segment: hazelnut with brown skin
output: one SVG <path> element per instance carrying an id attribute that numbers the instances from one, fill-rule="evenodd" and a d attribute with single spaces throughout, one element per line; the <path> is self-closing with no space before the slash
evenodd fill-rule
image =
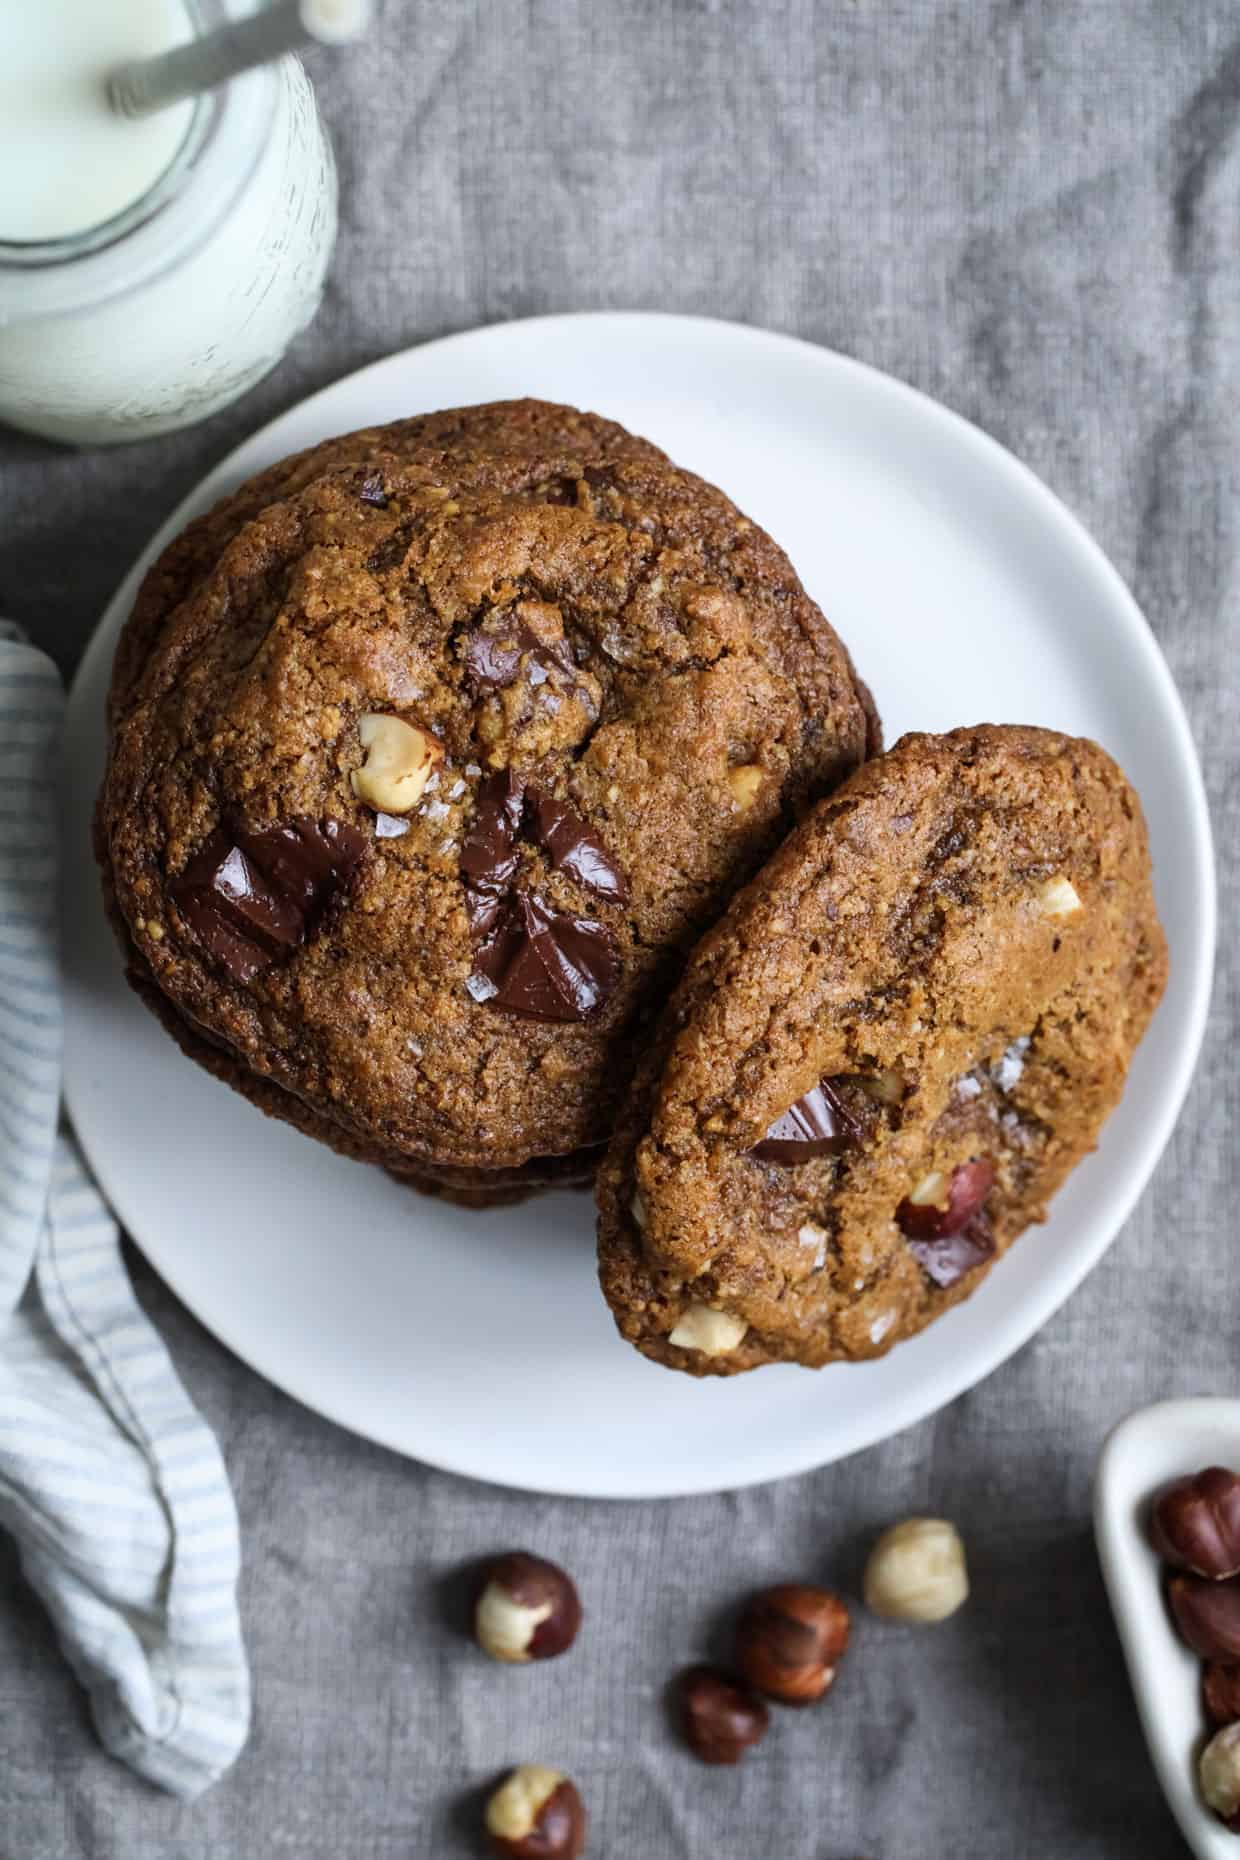
<path id="1" fill-rule="evenodd" d="M 987 1158 L 975 1158 L 956 1166 L 949 1178 L 936 1171 L 922 1178 L 896 1210 L 896 1221 L 902 1232 L 911 1239 L 933 1241 L 949 1238 L 960 1232 L 981 1209 L 994 1184 L 995 1174 L 993 1165 Z"/>
<path id="2" fill-rule="evenodd" d="M 1226 1665 L 1240 1665 L 1240 1579 L 1213 1582 L 1195 1575 L 1179 1574 L 1172 1577 L 1168 1585 L 1168 1601 L 1177 1628 L 1183 1641 L 1204 1659 Z"/>
<path id="3" fill-rule="evenodd" d="M 522 1765 L 512 1771 L 488 1800 L 485 1812 L 485 1826 L 492 1851 L 508 1860 L 578 1860 L 585 1850 L 586 1812 L 577 1789 L 564 1773 L 538 1765 Z"/>
<path id="4" fill-rule="evenodd" d="M 780 1584 L 759 1593 L 747 1605 L 738 1624 L 736 1650 L 739 1669 L 751 1686 L 771 1699 L 787 1705 L 807 1705 L 822 1697 L 834 1682 L 837 1663 L 847 1647 L 850 1623 L 846 1605 L 834 1592 L 805 1584 Z"/>
<path id="5" fill-rule="evenodd" d="M 1240 1719 L 1240 1666 L 1232 1666 L 1213 1661 L 1206 1664 L 1203 1673 L 1203 1696 L 1208 1718 L 1216 1725 L 1230 1724 Z"/>
<path id="6" fill-rule="evenodd" d="M 577 1590 L 568 1574 L 553 1563 L 520 1550 L 496 1558 L 488 1565 L 474 1611 L 475 1635 L 479 1645 L 494 1658 L 511 1664 L 553 1658 L 573 1645 L 583 1616 Z"/>
<path id="7" fill-rule="evenodd" d="M 733 1765 L 766 1734 L 769 1722 L 768 1709 L 753 1692 L 717 1669 L 703 1664 L 686 1669 L 679 1677 L 678 1688 L 684 1734 L 689 1747 L 701 1762 L 712 1765 Z"/>
<path id="8" fill-rule="evenodd" d="M 1162 1493 L 1154 1506 L 1150 1526 L 1150 1541 L 1156 1553 L 1165 1563 L 1215 1581 L 1240 1574 L 1240 1474 L 1214 1465 L 1175 1482 Z"/>

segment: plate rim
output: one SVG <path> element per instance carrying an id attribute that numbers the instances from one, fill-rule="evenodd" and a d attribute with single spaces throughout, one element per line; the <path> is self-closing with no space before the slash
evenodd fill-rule
<path id="1" fill-rule="evenodd" d="M 554 313 L 493 323 L 405 346 L 345 374 L 295 402 L 241 440 L 203 474 L 140 551 L 100 615 L 75 669 L 66 704 L 66 731 L 70 735 L 100 674 L 97 662 L 112 650 L 127 592 L 174 534 L 257 467 L 249 461 L 284 427 L 344 391 L 372 381 L 407 359 L 498 338 L 514 330 L 549 333 L 567 323 L 671 329 L 680 337 L 696 330 L 791 356 L 809 368 L 853 378 L 940 428 L 1034 504 L 1075 566 L 1092 575 L 1160 693 L 1188 798 L 1191 860 L 1199 892 L 1190 953 L 1179 962 L 1190 969 L 1190 992 L 1172 1067 L 1143 1146 L 1090 1245 L 1059 1266 L 1049 1290 L 1026 1300 L 1021 1312 L 998 1326 L 999 1344 L 964 1354 L 967 1367 L 942 1369 L 887 1399 L 875 1424 L 859 1419 L 848 1442 L 837 1450 L 808 1448 L 800 1436 L 791 1452 L 769 1443 L 761 1470 L 745 1469 L 722 1485 L 716 1476 L 668 1485 L 654 1476 L 623 1487 L 497 1478 L 490 1466 L 462 1454 L 448 1460 L 409 1442 L 409 1430 L 364 1424 L 310 1390 L 299 1375 L 273 1374 L 230 1337 L 228 1325 L 206 1317 L 182 1288 L 179 1272 L 163 1263 L 125 1216 L 126 1191 L 116 1180 L 106 1154 L 97 1158 L 86 1135 L 82 1147 L 122 1225 L 161 1279 L 210 1334 L 254 1373 L 335 1425 L 434 1469 L 506 1488 L 554 1496 L 643 1501 L 739 1490 L 808 1472 L 865 1450 L 932 1416 L 988 1377 L 1036 1335 L 1079 1287 L 1115 1240 L 1149 1182 L 1181 1113 L 1204 1038 L 1213 983 L 1217 912 L 1217 875 L 1205 781 L 1184 704 L 1152 629 L 1105 551 L 1057 494 L 1001 442 L 927 393 L 866 362 L 799 337 L 724 319 L 656 311 L 596 310 Z M 76 1129 L 84 1097 L 66 1064 L 63 1094 Z M 65 815 L 80 819 L 65 781 L 61 791 Z"/>

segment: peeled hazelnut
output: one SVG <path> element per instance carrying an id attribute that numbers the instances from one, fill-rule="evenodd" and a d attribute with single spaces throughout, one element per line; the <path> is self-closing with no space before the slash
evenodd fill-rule
<path id="1" fill-rule="evenodd" d="M 368 752 L 364 765 L 351 773 L 351 785 L 358 798 L 378 810 L 391 815 L 407 814 L 420 798 L 434 768 L 445 758 L 442 745 L 425 731 L 395 715 L 369 713 L 360 718 L 358 728 L 362 747 Z"/>
<path id="2" fill-rule="evenodd" d="M 872 1073 L 854 1075 L 852 1081 L 873 1101 L 886 1106 L 898 1105 L 904 1097 L 905 1083 L 902 1072 L 895 1068 L 885 1068 Z"/>
<path id="3" fill-rule="evenodd" d="M 960 1232 L 979 1211 L 993 1186 L 995 1168 L 986 1158 L 971 1160 L 954 1167 L 949 1181 L 939 1170 L 923 1177 L 896 1209 L 896 1220 L 902 1232 L 911 1239 L 936 1240 L 950 1237 Z"/>
<path id="4" fill-rule="evenodd" d="M 878 1538 L 866 1565 L 863 1591 L 868 1609 L 888 1619 L 922 1623 L 941 1622 L 957 1610 L 968 1597 L 969 1589 L 963 1544 L 954 1526 L 946 1520 L 912 1517 L 888 1529 Z"/>
<path id="5" fill-rule="evenodd" d="M 727 1354 L 738 1346 L 747 1332 L 748 1325 L 736 1316 L 716 1310 L 702 1303 L 692 1303 L 669 1334 L 668 1342 L 678 1347 L 697 1350 L 708 1356 Z"/>
<path id="6" fill-rule="evenodd" d="M 920 1178 L 907 1197 L 909 1204 L 916 1207 L 931 1207 L 946 1206 L 948 1197 L 949 1185 L 948 1178 L 940 1171 L 933 1171 Z"/>
<path id="7" fill-rule="evenodd" d="M 1207 1714 L 1212 1722 L 1219 1725 L 1232 1723 L 1240 1719 L 1240 1667 L 1212 1661 L 1206 1664 L 1203 1673 L 1203 1695 Z"/>
<path id="8" fill-rule="evenodd" d="M 832 1591 L 801 1584 L 781 1584 L 760 1592 L 748 1603 L 738 1624 L 736 1648 L 738 1666 L 745 1679 L 760 1693 L 787 1705 L 807 1705 L 822 1697 L 834 1682 L 837 1663 L 847 1647 L 850 1627 L 848 1611 L 842 1599 Z"/>
<path id="9" fill-rule="evenodd" d="M 562 1772 L 536 1765 L 523 1765 L 513 1770 L 488 1800 L 484 1822 L 493 1852 L 513 1860 L 577 1860 L 584 1850 L 586 1831 L 586 1811 L 576 1788 Z"/>
<path id="10" fill-rule="evenodd" d="M 1150 1532 L 1151 1546 L 1164 1562 L 1217 1581 L 1240 1573 L 1240 1475 L 1215 1465 L 1178 1481 L 1161 1494 L 1152 1513 Z"/>
<path id="11" fill-rule="evenodd" d="M 1038 910 L 1045 916 L 1053 918 L 1067 918 L 1082 909 L 1082 902 L 1074 886 L 1064 875 L 1057 875 L 1046 880 L 1037 893 Z"/>
<path id="12" fill-rule="evenodd" d="M 1168 1585 L 1168 1599 L 1174 1620 L 1182 1640 L 1204 1659 L 1231 1665 L 1240 1664 L 1240 1578 L 1216 1583 L 1195 1575 L 1173 1575 Z"/>
<path id="13" fill-rule="evenodd" d="M 580 1627 L 582 1612 L 577 1590 L 570 1577 L 555 1564 L 525 1552 L 511 1552 L 490 1563 L 475 1608 L 474 1622 L 477 1642 L 491 1657 L 511 1664 L 553 1658 L 571 1647 Z"/>
<path id="14" fill-rule="evenodd" d="M 1217 1732 L 1203 1750 L 1199 1760 L 1199 1779 L 1203 1797 L 1208 1807 L 1234 1832 L 1240 1831 L 1240 1724 L 1232 1724 Z"/>
<path id="15" fill-rule="evenodd" d="M 730 1765 L 738 1762 L 747 1749 L 758 1743 L 768 1730 L 769 1716 L 766 1706 L 748 1689 L 716 1669 L 702 1664 L 686 1670 L 679 1678 L 679 1694 L 685 1739 L 696 1756 L 706 1765 Z"/>
<path id="16" fill-rule="evenodd" d="M 765 777 L 765 772 L 760 764 L 746 764 L 728 768 L 727 779 L 737 811 L 746 812 L 752 805 Z"/>

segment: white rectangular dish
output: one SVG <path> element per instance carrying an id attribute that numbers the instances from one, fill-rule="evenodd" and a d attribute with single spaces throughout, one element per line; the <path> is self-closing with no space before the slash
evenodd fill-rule
<path id="1" fill-rule="evenodd" d="M 1212 1464 L 1240 1468 L 1240 1398 L 1196 1398 L 1159 1403 L 1137 1411 L 1112 1432 L 1102 1453 L 1095 1482 L 1094 1523 L 1101 1564 L 1150 1753 L 1164 1793 L 1189 1846 L 1199 1860 L 1240 1860 L 1240 1837 L 1228 1831 L 1202 1803 L 1197 1782 L 1197 1759 L 1209 1732 L 1201 1696 L 1201 1662 L 1177 1637 L 1165 1604 L 1163 1570 L 1147 1538 L 1150 1501 L 1169 1482 Z"/>

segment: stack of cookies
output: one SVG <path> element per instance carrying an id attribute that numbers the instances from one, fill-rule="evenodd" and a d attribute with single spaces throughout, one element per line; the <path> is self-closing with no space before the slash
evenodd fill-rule
<path id="1" fill-rule="evenodd" d="M 970 1290 L 1096 1139 L 1166 975 L 1140 807 L 1116 766 L 1094 745 L 1015 726 L 907 738 L 883 757 L 875 708 L 849 657 L 778 547 L 716 490 L 615 424 L 565 408 L 521 401 L 424 416 L 332 440 L 255 478 L 181 534 L 149 572 L 117 652 L 96 848 L 130 980 L 187 1053 L 271 1114 L 422 1189 L 484 1206 L 599 1172 L 601 1279 L 624 1335 L 654 1359 L 697 1374 L 879 1354 Z"/>

